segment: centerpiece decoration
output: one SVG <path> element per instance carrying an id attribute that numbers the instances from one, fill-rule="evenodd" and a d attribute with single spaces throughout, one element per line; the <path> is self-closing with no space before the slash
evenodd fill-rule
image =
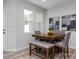
<path id="1" fill-rule="evenodd" d="M 53 29 L 55 28 L 48 28 L 48 35 L 53 35 Z"/>

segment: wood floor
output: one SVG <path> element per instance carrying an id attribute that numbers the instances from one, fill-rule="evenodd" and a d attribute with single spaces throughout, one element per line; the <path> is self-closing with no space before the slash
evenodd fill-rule
<path id="1" fill-rule="evenodd" d="M 17 52 L 4 52 L 3 55 L 3 59 L 42 59 L 34 55 L 30 56 L 29 55 L 29 51 L 25 49 L 24 50 Z M 69 49 L 69 57 L 66 58 L 68 59 L 76 59 L 76 51 L 73 49 Z M 63 55 L 61 58 L 61 54 L 57 54 L 55 57 L 55 59 L 63 59 Z"/>

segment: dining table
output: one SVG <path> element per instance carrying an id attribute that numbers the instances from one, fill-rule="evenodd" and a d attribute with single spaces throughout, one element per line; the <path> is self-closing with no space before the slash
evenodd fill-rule
<path id="1" fill-rule="evenodd" d="M 59 41 L 59 40 L 64 40 L 64 37 L 65 37 L 65 33 L 61 31 L 61 32 L 58 31 L 58 32 L 53 32 L 50 36 L 48 33 L 32 34 L 32 37 L 34 37 L 35 38 L 35 40 L 43 41 L 43 40 L 50 43 L 53 43 L 53 44 L 56 43 L 57 41 Z M 36 48 L 36 54 L 39 54 L 41 52 L 41 53 L 43 52 L 43 54 L 46 54 L 45 51 L 42 48 L 40 48 L 38 46 L 35 47 Z M 54 56 L 55 54 L 58 53 L 58 47 L 55 46 L 53 47 L 54 48 L 55 53 L 53 52 L 54 53 L 53 56 Z M 52 51 L 52 50 L 51 50 Z M 53 57 L 54 58 L 54 57 Z"/>
<path id="2" fill-rule="evenodd" d="M 36 40 L 44 39 L 45 40 L 50 40 L 48 41 L 53 40 L 63 40 L 65 35 L 65 33 L 60 32 L 62 33 L 55 33 L 55 31 L 52 35 L 44 34 L 45 33 L 36 34 L 32 34 L 32 37 L 35 37 Z"/>

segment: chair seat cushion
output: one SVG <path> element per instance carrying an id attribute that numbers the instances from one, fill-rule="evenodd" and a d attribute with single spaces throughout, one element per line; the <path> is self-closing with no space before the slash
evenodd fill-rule
<path id="1" fill-rule="evenodd" d="M 49 48 L 54 46 L 54 44 L 45 42 L 39 41 L 33 41 L 29 43 L 33 44 L 44 48 Z"/>
<path id="2" fill-rule="evenodd" d="M 63 47 L 64 49 L 65 45 L 64 47 L 64 42 L 63 41 L 55 43 L 56 46 Z"/>

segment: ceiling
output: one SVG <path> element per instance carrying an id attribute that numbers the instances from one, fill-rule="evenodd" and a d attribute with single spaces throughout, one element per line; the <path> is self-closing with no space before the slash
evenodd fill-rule
<path id="1" fill-rule="evenodd" d="M 45 9 L 49 9 L 55 7 L 67 4 L 71 4 L 72 2 L 76 3 L 76 0 L 47 0 L 44 2 L 41 0 L 24 0 L 27 1 L 31 3 L 41 7 Z"/>

